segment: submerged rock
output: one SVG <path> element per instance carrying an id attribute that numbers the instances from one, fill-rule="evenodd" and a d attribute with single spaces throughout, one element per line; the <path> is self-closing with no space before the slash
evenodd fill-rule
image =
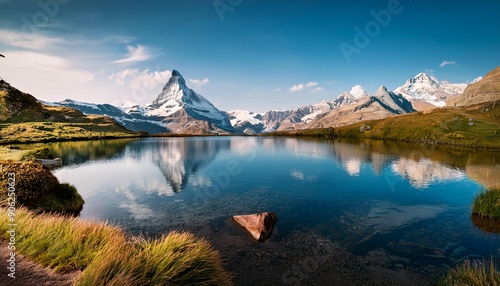
<path id="1" fill-rule="evenodd" d="M 238 215 L 232 216 L 233 220 L 235 221 L 249 232 L 257 241 L 261 242 L 270 238 L 275 224 L 277 220 L 277 215 L 273 212 L 264 212 L 264 213 L 245 215 Z"/>
<path id="2" fill-rule="evenodd" d="M 451 253 L 451 257 L 453 258 L 457 258 L 465 256 L 467 253 L 467 248 L 461 246 L 457 248 Z"/>

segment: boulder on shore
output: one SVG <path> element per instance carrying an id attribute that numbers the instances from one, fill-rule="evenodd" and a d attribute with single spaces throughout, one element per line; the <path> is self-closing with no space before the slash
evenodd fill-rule
<path id="1" fill-rule="evenodd" d="M 270 238 L 275 224 L 277 221 L 277 215 L 273 212 L 264 212 L 264 213 L 244 215 L 238 215 L 232 216 L 233 220 L 235 221 L 249 232 L 257 241 L 261 242 Z"/>

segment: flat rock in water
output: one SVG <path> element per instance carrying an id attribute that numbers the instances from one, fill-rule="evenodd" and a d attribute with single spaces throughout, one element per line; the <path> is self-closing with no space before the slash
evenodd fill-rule
<path id="1" fill-rule="evenodd" d="M 277 220 L 277 215 L 273 212 L 264 212 L 264 213 L 244 215 L 238 215 L 232 216 L 233 220 L 235 221 L 249 232 L 256 240 L 260 242 L 270 238 L 275 224 Z"/>

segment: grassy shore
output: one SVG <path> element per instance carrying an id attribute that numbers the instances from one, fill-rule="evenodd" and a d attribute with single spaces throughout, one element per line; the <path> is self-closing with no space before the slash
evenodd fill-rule
<path id="1" fill-rule="evenodd" d="M 464 262 L 448 272 L 438 283 L 439 286 L 457 286 L 459 285 L 490 286 L 500 285 L 500 272 L 493 258 L 488 261 L 476 261 L 465 260 Z M 498 224 L 500 217 L 500 190 L 496 189 L 490 189 L 477 194 L 473 202 L 472 219 L 473 223 L 478 227 L 486 231 L 496 233 L 498 232 Z"/>
<path id="2" fill-rule="evenodd" d="M 500 271 L 496 268 L 493 258 L 488 261 L 472 261 L 466 260 L 460 265 L 450 271 L 438 282 L 437 286 L 496 286 L 500 285 Z"/>
<path id="3" fill-rule="evenodd" d="M 492 219 L 499 220 L 500 224 L 500 189 L 489 189 L 488 191 L 483 191 L 474 198 L 472 214 L 482 218 Z"/>
<path id="4" fill-rule="evenodd" d="M 9 144 L 26 143 L 45 142 L 68 141 L 81 140 L 104 139 L 120 138 L 141 137 L 145 134 L 132 132 L 127 130 L 113 122 L 106 122 L 99 118 L 96 118 L 95 121 L 71 123 L 51 122 L 34 122 L 12 123 L 0 123 L 0 144 Z"/>
<path id="5" fill-rule="evenodd" d="M 23 153 L 27 152 L 25 150 L 21 150 L 15 147 L 6 145 L 5 146 L 1 146 L 0 144 L 0 158 L 2 158 L 2 160 L 7 160 L 20 161 L 22 157 Z"/>
<path id="6" fill-rule="evenodd" d="M 224 271 L 219 254 L 205 240 L 196 238 L 192 234 L 172 232 L 155 240 L 151 240 L 135 237 L 130 238 L 119 228 L 106 223 L 100 223 L 72 218 L 47 214 L 35 215 L 24 208 L 18 208 L 15 213 L 16 227 L 16 251 L 34 261 L 59 272 L 63 271 L 82 270 L 81 275 L 77 279 L 74 285 L 231 285 L 230 276 Z M 7 240 L 8 210 L 0 207 L 0 238 Z"/>

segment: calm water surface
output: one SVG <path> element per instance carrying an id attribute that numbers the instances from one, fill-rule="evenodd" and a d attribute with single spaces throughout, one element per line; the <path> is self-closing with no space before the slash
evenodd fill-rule
<path id="1" fill-rule="evenodd" d="M 354 266 L 369 272 L 370 266 L 388 269 L 393 273 L 404 271 L 435 278 L 463 259 L 500 256 L 500 236 L 475 226 L 470 219 L 472 199 L 484 187 L 500 187 L 500 154 L 486 151 L 475 151 L 377 141 L 323 141 L 285 138 L 225 137 L 209 138 L 152 138 L 137 140 L 112 140 L 52 143 L 49 147 L 55 155 L 63 159 L 64 167 L 54 171 L 59 180 L 75 185 L 85 201 L 81 217 L 118 223 L 131 233 L 154 237 L 173 229 L 188 230 L 208 239 L 229 259 L 230 269 L 238 273 L 236 284 L 246 284 L 242 277 L 244 261 L 273 269 L 273 284 L 307 284 L 322 275 L 321 265 L 328 262 L 328 249 L 343 249 L 350 258 L 360 262 Z M 234 227 L 228 219 L 235 214 L 255 213 L 262 211 L 275 211 L 279 218 L 275 232 L 269 242 L 262 244 L 252 243 L 240 229 Z M 242 254 L 232 247 L 245 250 Z"/>

